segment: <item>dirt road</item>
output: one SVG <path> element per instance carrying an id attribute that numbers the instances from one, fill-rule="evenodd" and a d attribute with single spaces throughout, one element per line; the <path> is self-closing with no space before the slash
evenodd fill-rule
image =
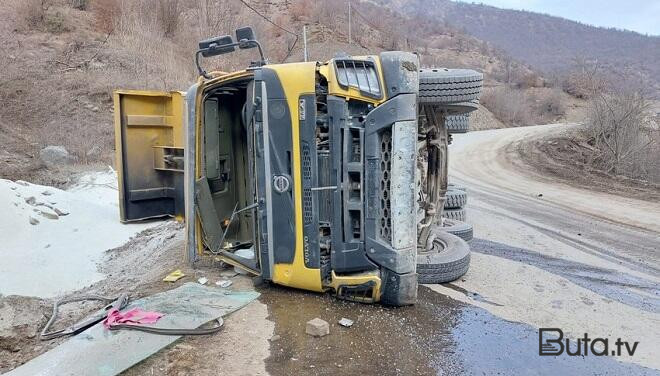
<path id="1" fill-rule="evenodd" d="M 540 175 L 519 161 L 516 151 L 516 142 L 563 131 L 568 125 L 553 125 L 475 132 L 456 136 L 450 151 L 450 180 L 468 187 L 468 221 L 475 226 L 475 239 L 471 243 L 473 255 L 470 271 L 463 279 L 449 285 L 430 287 L 435 291 L 448 295 L 460 301 L 483 308 L 498 317 L 539 327 L 560 327 L 571 339 L 580 337 L 586 332 L 592 336 L 628 339 L 641 342 L 633 357 L 620 357 L 616 359 L 659 369 L 660 331 L 660 203 L 643 201 L 593 191 L 555 182 L 551 178 Z"/>

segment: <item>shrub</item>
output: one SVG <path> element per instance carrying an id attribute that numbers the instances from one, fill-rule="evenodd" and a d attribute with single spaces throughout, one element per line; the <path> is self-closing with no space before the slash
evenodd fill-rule
<path id="1" fill-rule="evenodd" d="M 28 27 L 33 28 L 39 28 L 43 26 L 46 18 L 46 12 L 49 6 L 48 2 L 45 0 L 25 0 L 19 5 L 18 12 L 25 21 Z"/>
<path id="2" fill-rule="evenodd" d="M 494 116 L 507 125 L 519 126 L 528 125 L 532 122 L 530 117 L 531 109 L 526 99 L 524 91 L 507 87 L 500 87 L 496 88 L 486 88 L 481 97 L 481 102 L 488 110 L 492 112 Z"/>
<path id="3" fill-rule="evenodd" d="M 118 20 L 121 14 L 120 0 L 95 0 L 91 7 L 96 20 L 96 25 L 99 31 L 105 33 L 109 33 L 113 31 Z"/>
<path id="4" fill-rule="evenodd" d="M 158 0 L 158 20 L 162 29 L 164 35 L 169 37 L 173 35 L 176 31 L 178 27 L 180 10 L 179 7 L 179 0 Z"/>

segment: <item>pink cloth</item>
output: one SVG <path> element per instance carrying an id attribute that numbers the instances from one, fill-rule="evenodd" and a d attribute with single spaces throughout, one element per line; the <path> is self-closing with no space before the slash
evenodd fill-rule
<path id="1" fill-rule="evenodd" d="M 163 315 L 163 313 L 144 311 L 139 308 L 136 308 L 123 312 L 113 308 L 109 311 L 107 316 L 103 323 L 103 324 L 108 330 L 112 325 L 125 323 L 132 324 L 152 324 L 157 322 Z"/>

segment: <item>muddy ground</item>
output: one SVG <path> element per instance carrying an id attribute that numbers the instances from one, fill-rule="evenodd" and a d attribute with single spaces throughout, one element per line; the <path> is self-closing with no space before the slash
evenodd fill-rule
<path id="1" fill-rule="evenodd" d="M 475 227 L 470 270 L 464 277 L 450 284 L 419 286 L 419 303 L 413 307 L 393 308 L 340 301 L 329 295 L 311 293 L 265 284 L 254 286 L 251 278 L 234 274 L 233 270 L 211 261 L 192 270 L 183 263 L 183 228 L 173 221 L 145 231 L 123 247 L 108 251 L 101 269 L 109 278 L 79 291 L 114 295 L 126 290 L 136 297 L 149 295 L 204 276 L 212 282 L 229 276 L 233 282 L 232 289 L 257 289 L 262 297 L 226 318 L 223 331 L 210 337 L 185 337 L 126 371 L 125 375 L 218 375 L 363 374 L 368 375 L 543 374 L 654 375 L 660 370 L 657 354 L 660 349 L 660 229 L 660 203 L 593 191 L 549 179 L 540 171 L 522 161 L 511 146 L 523 138 L 551 131 L 551 126 L 476 132 L 456 137 L 451 150 L 452 181 L 469 187 L 468 219 Z M 58 344 L 40 342 L 35 335 L 48 316 L 50 300 L 21 297 L 0 297 L 0 373 L 11 369 Z M 538 352 L 538 330 L 541 326 L 561 328 L 572 343 L 586 332 L 592 336 L 640 342 L 634 356 L 539 357 Z M 317 316 L 330 323 L 330 335 L 316 339 L 304 334 L 305 322 Z M 172 285 L 161 281 L 162 276 L 179 267 L 188 275 Z M 95 305 L 71 307 L 65 314 L 70 320 L 94 309 Z M 350 329 L 339 326 L 338 320 L 344 317 L 356 321 Z"/>

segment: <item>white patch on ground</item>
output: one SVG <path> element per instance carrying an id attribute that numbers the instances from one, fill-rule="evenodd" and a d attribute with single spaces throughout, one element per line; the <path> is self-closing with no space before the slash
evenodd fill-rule
<path id="1" fill-rule="evenodd" d="M 57 296 L 69 291 L 76 290 L 103 279 L 104 275 L 98 272 L 97 263 L 102 260 L 105 251 L 122 245 L 139 232 L 158 224 L 158 222 L 131 224 L 120 224 L 116 173 L 111 171 L 95 172 L 83 176 L 78 184 L 66 191 L 51 187 L 0 179 L 0 208 L 2 215 L 0 222 L 0 261 L 0 295 L 20 295 L 47 298 Z"/>
<path id="2" fill-rule="evenodd" d="M 660 315 L 640 310 L 604 297 L 577 285 L 564 278 L 543 270 L 536 267 L 494 256 L 472 253 L 470 268 L 467 274 L 453 284 L 470 292 L 477 292 L 481 297 L 474 297 L 442 285 L 426 285 L 431 289 L 460 301 L 483 308 L 498 316 L 510 321 L 526 323 L 536 327 L 560 327 L 564 332 L 566 338 L 577 339 L 588 333 L 591 338 L 599 337 L 610 338 L 610 350 L 617 338 L 630 342 L 639 341 L 639 345 L 633 357 L 621 356 L 616 359 L 632 362 L 660 370 L 660 359 L 657 355 L 658 347 L 657 342 L 660 337 Z"/>

